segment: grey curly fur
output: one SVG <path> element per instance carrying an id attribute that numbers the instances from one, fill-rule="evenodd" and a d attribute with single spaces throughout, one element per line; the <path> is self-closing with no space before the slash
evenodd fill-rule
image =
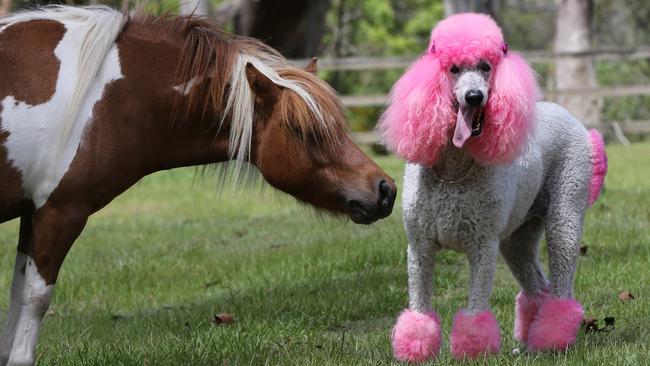
<path id="1" fill-rule="evenodd" d="M 466 253 L 471 267 L 469 298 L 467 310 L 473 313 L 488 310 L 498 255 L 500 251 L 525 294 L 536 295 L 547 286 L 556 298 L 573 298 L 573 283 L 582 232 L 584 215 L 588 205 L 588 189 L 592 173 L 591 154 L 592 148 L 587 131 L 582 124 L 561 107 L 553 103 L 541 102 L 536 105 L 536 127 L 524 152 L 510 165 L 494 167 L 477 166 L 471 167 L 471 158 L 462 150 L 449 145 L 435 168 L 411 164 L 406 165 L 403 198 L 404 223 L 409 242 L 408 250 L 409 297 L 411 310 L 425 312 L 431 309 L 433 267 L 436 254 L 444 248 Z M 550 269 L 550 284 L 544 274 L 538 258 L 538 246 L 544 230 L 547 238 Z M 457 177 L 469 171 L 468 177 L 457 183 L 441 181 L 441 177 Z"/>

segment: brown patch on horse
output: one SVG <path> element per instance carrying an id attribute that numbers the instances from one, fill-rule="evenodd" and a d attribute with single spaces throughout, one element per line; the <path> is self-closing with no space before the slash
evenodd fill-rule
<path id="1" fill-rule="evenodd" d="M 60 63 L 54 52 L 65 33 L 65 27 L 59 22 L 47 20 L 33 20 L 14 24 L 7 27 L 0 34 L 0 66 L 0 102 L 9 96 L 13 96 L 17 102 L 23 102 L 30 105 L 38 105 L 46 102 L 54 95 Z M 22 185 L 21 175 L 9 162 L 4 144 L 8 136 L 8 132 L 0 131 L 0 172 L 3 188 L 0 192 L 0 223 L 21 216 L 32 209 L 32 205 L 24 196 Z M 0 114 L 3 109 L 0 104 Z"/>
<path id="2" fill-rule="evenodd" d="M 54 52 L 65 33 L 65 27 L 59 22 L 48 20 L 34 20 L 13 24 L 0 33 L 0 62 L 2 66 L 0 73 L 0 102 L 7 96 L 14 96 L 17 101 L 21 101 L 31 105 L 38 105 L 46 102 L 54 95 L 60 63 Z"/>

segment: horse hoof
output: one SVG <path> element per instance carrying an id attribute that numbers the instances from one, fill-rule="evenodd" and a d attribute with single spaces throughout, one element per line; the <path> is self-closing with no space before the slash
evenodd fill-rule
<path id="1" fill-rule="evenodd" d="M 535 351 L 564 350 L 575 343 L 577 334 L 584 316 L 584 312 L 581 305 L 578 301 L 571 299 L 561 299 L 551 298 L 544 301 L 539 308 L 534 320 L 530 326 L 527 342 L 528 349 Z"/>
<path id="2" fill-rule="evenodd" d="M 481 356 L 485 356 L 498 353 L 500 348 L 500 331 L 498 323 L 491 311 L 487 310 L 477 314 L 473 314 L 460 310 L 454 317 L 453 325 L 450 340 L 450 345 L 452 356 L 456 359 L 460 360 L 465 359 L 473 359 Z"/>
<path id="3" fill-rule="evenodd" d="M 392 332 L 392 344 L 394 356 L 397 360 L 417 363 L 425 361 L 432 358 L 436 358 L 440 349 L 441 339 L 440 321 L 436 313 L 432 311 L 425 314 L 419 313 L 406 309 L 400 314 Z"/>

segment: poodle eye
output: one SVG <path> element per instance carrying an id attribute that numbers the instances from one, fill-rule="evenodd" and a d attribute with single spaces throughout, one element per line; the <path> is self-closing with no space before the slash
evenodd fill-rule
<path id="1" fill-rule="evenodd" d="M 480 67 L 480 70 L 484 72 L 488 72 L 491 71 L 491 66 L 487 63 L 483 62 L 485 63 L 481 63 L 479 67 Z"/>
<path id="2" fill-rule="evenodd" d="M 453 65 L 450 70 L 450 71 L 452 74 L 456 74 L 460 72 L 460 69 L 455 65 Z"/>

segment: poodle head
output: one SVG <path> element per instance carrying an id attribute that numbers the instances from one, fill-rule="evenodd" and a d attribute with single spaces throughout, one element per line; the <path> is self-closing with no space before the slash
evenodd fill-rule
<path id="1" fill-rule="evenodd" d="M 467 13 L 451 16 L 440 22 L 433 30 L 427 52 L 409 68 L 392 89 L 390 103 L 380 121 L 379 128 L 388 147 L 406 160 L 424 165 L 434 165 L 451 140 L 456 148 L 466 149 L 475 160 L 486 165 L 508 164 L 520 154 L 533 128 L 535 103 L 541 97 L 535 73 L 524 59 L 514 52 L 510 52 L 498 25 L 488 15 Z"/>

